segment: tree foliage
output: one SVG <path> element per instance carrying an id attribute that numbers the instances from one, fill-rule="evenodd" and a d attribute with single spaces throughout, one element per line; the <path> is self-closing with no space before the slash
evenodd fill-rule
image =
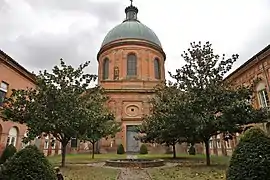
<path id="1" fill-rule="evenodd" d="M 270 139 L 262 130 L 253 128 L 255 129 L 250 129 L 246 131 L 243 137 L 241 137 L 240 141 L 233 153 L 227 173 L 227 180 L 246 180 L 265 179 L 269 179 L 270 175 Z"/>
<path id="2" fill-rule="evenodd" d="M 65 166 L 65 161 L 66 147 L 72 137 L 79 137 L 85 134 L 85 125 L 89 123 L 89 119 L 85 117 L 86 113 L 88 116 L 92 110 L 96 115 L 96 108 L 99 108 L 100 104 L 99 96 L 95 97 L 95 101 L 92 101 L 91 106 L 85 106 L 84 102 L 89 101 L 89 97 L 94 97 L 84 93 L 89 89 L 90 83 L 96 79 L 97 75 L 88 74 L 84 73 L 84 69 L 88 66 L 90 62 L 82 63 L 78 68 L 74 68 L 70 65 L 66 65 L 64 61 L 61 58 L 60 65 L 53 68 L 51 73 L 47 71 L 41 72 L 36 77 L 36 89 L 18 90 L 14 90 L 10 98 L 5 102 L 5 108 L 3 113 L 6 120 L 10 120 L 15 122 L 24 123 L 28 126 L 28 137 L 25 141 L 33 139 L 43 133 L 52 134 L 56 139 L 62 143 L 62 166 Z M 99 91 L 99 88 L 94 88 L 91 92 L 97 95 L 95 91 Z"/>
<path id="3" fill-rule="evenodd" d="M 105 104 L 108 99 L 109 98 L 105 95 L 104 90 L 98 87 L 94 87 L 96 88 L 89 89 L 84 95 L 89 97 L 85 99 L 86 101 L 82 104 L 84 104 L 84 108 L 87 110 L 84 116 L 85 120 L 85 132 L 81 137 L 80 139 L 90 141 L 92 145 L 92 158 L 94 158 L 95 147 L 95 143 L 99 141 L 100 139 L 105 138 L 114 137 L 116 133 L 120 131 L 121 130 L 120 125 L 120 124 L 115 121 L 115 117 L 114 116 L 105 105 Z M 95 106 L 92 105 L 95 104 Z"/>
<path id="4" fill-rule="evenodd" d="M 148 150 L 146 145 L 144 144 L 142 144 L 140 148 L 140 154 L 148 154 Z"/>
<path id="5" fill-rule="evenodd" d="M 119 146 L 118 144 L 117 150 L 117 154 L 124 154 L 125 153 L 124 148 L 124 147 L 121 143 Z"/>
<path id="6" fill-rule="evenodd" d="M 46 180 L 51 180 L 56 179 L 56 175 L 55 174 L 52 166 L 46 158 L 43 153 L 39 151 L 37 147 L 35 146 L 30 145 L 18 152 L 5 163 L 4 164 L 1 171 L 1 178 L 4 179 L 14 180 L 27 179 L 35 180 L 39 179 Z"/>
<path id="7" fill-rule="evenodd" d="M 1 156 L 0 161 L 1 164 L 5 163 L 8 159 L 12 157 L 17 151 L 14 145 L 11 144 L 7 146 L 4 150 Z"/>
<path id="8" fill-rule="evenodd" d="M 230 58 L 226 59 L 225 55 L 221 56 L 214 54 L 211 43 L 207 42 L 203 45 L 200 43 L 191 43 L 191 48 L 184 52 L 182 56 L 186 63 L 182 68 L 176 70 L 176 74 L 169 73 L 177 82 L 177 86 L 181 91 L 188 92 L 189 96 L 189 105 L 192 110 L 192 116 L 196 125 L 194 132 L 198 141 L 204 142 L 207 156 L 207 165 L 210 165 L 209 144 L 209 139 L 214 135 L 224 132 L 238 132 L 245 124 L 262 122 L 266 120 L 267 114 L 263 109 L 255 110 L 252 105 L 252 104 L 248 102 L 252 97 L 252 87 L 231 87 L 224 79 L 225 74 L 231 70 L 233 64 L 238 58 L 237 53 Z"/>
<path id="9" fill-rule="evenodd" d="M 185 91 L 180 91 L 177 87 L 171 83 L 167 85 L 163 85 L 157 86 L 154 98 L 151 100 L 152 110 L 151 114 L 150 114 L 145 117 L 140 131 L 146 135 L 140 139 L 144 142 L 164 144 L 173 147 L 173 156 L 176 157 L 175 144 L 180 143 L 188 141 L 187 138 L 192 136 L 192 131 L 190 131 L 194 125 L 192 122 L 191 113 L 188 103 L 188 95 Z"/>

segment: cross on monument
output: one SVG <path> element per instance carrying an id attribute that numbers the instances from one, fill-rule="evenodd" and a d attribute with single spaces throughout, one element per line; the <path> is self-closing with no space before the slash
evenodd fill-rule
<path id="1" fill-rule="evenodd" d="M 131 4 L 132 7 L 133 4 L 133 0 L 130 0 Z"/>

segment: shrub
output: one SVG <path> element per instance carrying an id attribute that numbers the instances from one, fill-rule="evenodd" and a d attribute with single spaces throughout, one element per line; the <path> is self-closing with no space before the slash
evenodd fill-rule
<path id="1" fill-rule="evenodd" d="M 117 149 L 117 154 L 124 154 L 125 152 L 124 153 L 124 148 L 122 144 L 120 144 Z"/>
<path id="2" fill-rule="evenodd" d="M 192 145 L 191 145 L 188 151 L 189 153 L 189 155 L 196 155 L 196 150 L 194 146 Z"/>
<path id="3" fill-rule="evenodd" d="M 262 130 L 258 129 L 250 129 L 245 132 L 244 136 L 240 139 L 239 143 L 233 153 L 231 158 L 229 167 L 227 173 L 227 180 L 252 180 L 259 179 L 263 180 L 270 179 L 270 139 Z"/>
<path id="4" fill-rule="evenodd" d="M 6 160 L 7 160 L 13 156 L 17 151 L 15 147 L 16 146 L 14 146 L 11 144 L 7 146 L 4 150 L 0 159 L 0 163 L 2 164 L 6 162 Z"/>
<path id="5" fill-rule="evenodd" d="M 140 154 L 148 154 L 148 150 L 146 145 L 144 144 L 142 144 L 140 148 Z"/>
<path id="6" fill-rule="evenodd" d="M 16 180 L 21 180 L 25 179 L 32 180 L 36 180 L 40 179 L 45 180 L 51 180 L 56 179 L 56 175 L 55 174 L 52 166 L 46 158 L 43 153 L 39 151 L 37 147 L 35 146 L 30 145 L 18 152 L 5 163 L 4 162 L 3 168 L 1 174 L 1 178 L 3 179 Z"/>

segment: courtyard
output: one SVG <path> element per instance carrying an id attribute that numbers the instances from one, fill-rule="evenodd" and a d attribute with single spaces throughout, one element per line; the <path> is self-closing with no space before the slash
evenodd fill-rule
<path id="1" fill-rule="evenodd" d="M 114 179 L 123 180 L 135 179 L 142 180 L 149 180 L 182 179 L 188 180 L 192 179 L 197 180 L 206 180 L 225 179 L 225 174 L 227 166 L 229 162 L 230 157 L 218 156 L 211 156 L 212 166 L 205 166 L 205 155 L 197 155 L 193 156 L 180 154 L 177 159 L 172 159 L 170 154 L 158 154 L 138 155 L 138 158 L 143 159 L 163 159 L 166 163 L 166 165 L 162 167 L 150 168 L 143 169 L 137 168 L 116 168 L 108 167 L 104 166 L 105 160 L 112 159 L 121 159 L 126 158 L 126 155 L 106 154 L 100 154 L 96 155 L 95 160 L 91 159 L 91 154 L 69 154 L 66 159 L 67 165 L 66 167 L 61 169 L 65 179 L 70 180 L 74 179 L 83 180 L 110 180 Z M 49 161 L 55 166 L 59 165 L 61 161 L 61 156 L 51 156 L 53 157 L 48 157 Z"/>

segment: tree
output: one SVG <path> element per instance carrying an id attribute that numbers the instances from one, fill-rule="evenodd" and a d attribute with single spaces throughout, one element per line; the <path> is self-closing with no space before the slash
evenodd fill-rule
<path id="1" fill-rule="evenodd" d="M 227 180 L 242 180 L 265 179 L 269 179 L 270 175 L 270 139 L 262 130 L 253 128 L 255 129 L 250 129 L 245 132 L 243 137 L 241 137 L 240 141 L 237 146 L 232 155 L 227 173 Z"/>
<path id="2" fill-rule="evenodd" d="M 146 145 L 144 144 L 142 144 L 140 148 L 140 154 L 148 154 L 148 150 Z"/>
<path id="3" fill-rule="evenodd" d="M 117 154 L 124 154 L 125 153 L 124 148 L 122 144 L 120 144 L 119 146 L 118 144 L 117 150 Z"/>
<path id="4" fill-rule="evenodd" d="M 94 87 L 96 88 L 89 89 L 85 94 L 85 96 L 89 98 L 84 98 L 85 102 L 83 103 L 84 107 L 87 111 L 84 115 L 85 129 L 85 133 L 81 137 L 82 140 L 86 140 L 92 143 L 92 157 L 94 160 L 95 146 L 96 142 L 103 138 L 114 137 L 116 133 L 120 131 L 120 124 L 115 121 L 115 117 L 114 116 L 109 110 L 109 109 L 104 106 L 108 98 L 104 93 L 103 89 L 99 87 Z M 95 106 L 92 105 L 95 104 Z"/>
<path id="5" fill-rule="evenodd" d="M 183 91 L 188 92 L 190 97 L 189 104 L 193 112 L 192 115 L 195 119 L 197 127 L 195 129 L 194 134 L 196 134 L 197 141 L 202 141 L 205 145 L 207 165 L 210 165 L 209 140 L 212 136 L 225 132 L 229 132 L 231 133 L 239 131 L 245 124 L 264 122 L 268 114 L 263 109 L 255 110 L 252 105 L 253 104 L 247 102 L 252 98 L 252 88 L 248 87 L 230 87 L 224 79 L 224 75 L 230 71 L 233 64 L 238 58 L 237 53 L 230 58 L 226 59 L 224 54 L 220 60 L 220 55 L 215 55 L 211 45 L 208 41 L 204 46 L 199 42 L 198 44 L 194 43 L 191 43 L 191 47 L 188 51 L 183 53 L 182 56 L 187 63 L 181 68 L 176 70 L 176 74 L 169 73 L 177 82 L 178 88 Z M 233 111 L 236 114 L 232 114 Z"/>
<path id="6" fill-rule="evenodd" d="M 28 138 L 25 140 L 28 141 L 44 133 L 53 135 L 62 145 L 62 166 L 65 166 L 66 147 L 72 137 L 78 137 L 85 133 L 84 122 L 88 120 L 84 118 L 86 111 L 88 111 L 83 103 L 88 96 L 84 96 L 83 94 L 89 87 L 90 83 L 96 79 L 97 75 L 86 74 L 83 72 L 90 62 L 83 63 L 76 69 L 70 65 L 66 65 L 64 61 L 61 59 L 60 67 L 56 66 L 53 68 L 51 73 L 46 71 L 40 73 L 36 77 L 36 89 L 18 90 L 13 90 L 11 97 L 7 99 L 3 113 L 4 120 L 10 120 L 15 122 L 24 123 L 28 126 Z M 92 107 L 95 107 L 96 103 L 92 103 Z"/>
<path id="7" fill-rule="evenodd" d="M 0 164 L 3 164 L 4 163 L 16 153 L 17 151 L 14 145 L 11 144 L 7 146 L 4 150 L 1 156 L 0 160 Z"/>
<path id="8" fill-rule="evenodd" d="M 193 134 L 192 128 L 194 125 L 192 121 L 193 120 L 191 112 L 189 108 L 188 101 L 188 93 L 179 90 L 176 85 L 169 83 L 168 85 L 164 84 L 156 87 L 155 91 L 155 95 L 153 99 L 151 99 L 152 111 L 150 114 L 145 116 L 140 132 L 146 134 L 140 138 L 143 142 L 164 144 L 173 147 L 173 157 L 176 158 L 176 151 L 175 144 L 185 142 L 189 140 L 188 137 Z"/>
<path id="9" fill-rule="evenodd" d="M 21 179 L 36 179 L 51 180 L 56 179 L 56 175 L 55 174 L 52 166 L 42 152 L 40 152 L 36 146 L 34 146 L 30 145 L 18 152 L 5 163 L 4 162 L 3 168 L 1 171 L 1 178 L 4 179 L 16 180 Z"/>

